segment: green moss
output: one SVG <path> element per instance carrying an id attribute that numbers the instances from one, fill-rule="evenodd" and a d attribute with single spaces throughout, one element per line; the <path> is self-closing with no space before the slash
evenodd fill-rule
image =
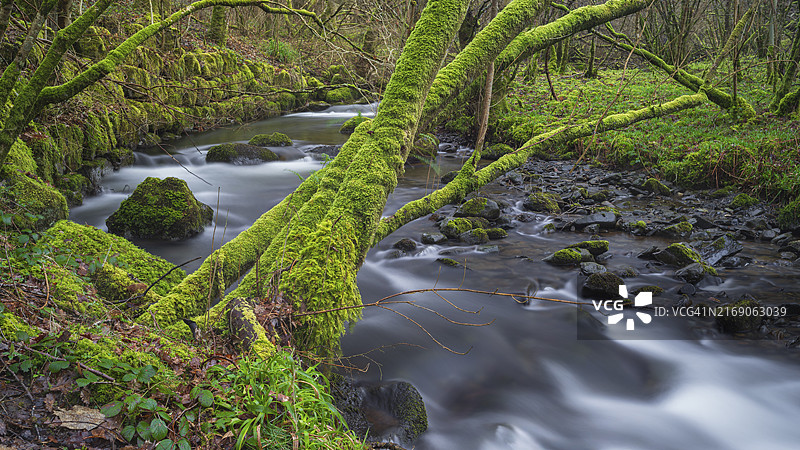
<path id="1" fill-rule="evenodd" d="M 732 184 L 716 190 L 710 195 L 715 198 L 720 198 L 725 197 L 737 191 L 737 186 L 736 186 Z"/>
<path id="2" fill-rule="evenodd" d="M 472 245 L 477 244 L 483 244 L 489 241 L 488 233 L 482 228 L 473 228 L 473 229 L 466 231 L 460 235 L 459 234 L 459 239 L 464 242 Z"/>
<path id="3" fill-rule="evenodd" d="M 652 285 L 646 285 L 648 286 L 643 286 L 638 288 L 633 291 L 632 292 L 633 296 L 641 292 L 650 292 L 654 295 L 652 296 L 657 296 L 663 293 L 664 289 L 658 286 Z"/>
<path id="4" fill-rule="evenodd" d="M 486 205 L 488 199 L 484 197 L 477 197 L 469 200 L 460 206 L 459 210 L 459 214 L 463 216 L 477 216 L 485 209 Z"/>
<path id="5" fill-rule="evenodd" d="M 686 221 L 684 221 L 664 228 L 664 232 L 671 235 L 680 236 L 687 236 L 692 233 L 693 228 L 692 224 Z"/>
<path id="6" fill-rule="evenodd" d="M 490 240 L 501 239 L 506 238 L 508 235 L 507 231 L 501 228 L 490 228 L 485 230 Z"/>
<path id="7" fill-rule="evenodd" d="M 590 240 L 570 245 L 568 248 L 586 249 L 594 256 L 596 256 L 606 252 L 609 250 L 609 241 L 601 240 Z"/>
<path id="8" fill-rule="evenodd" d="M 105 221 L 111 233 L 141 238 L 174 240 L 185 239 L 201 232 L 206 224 L 210 223 L 214 212 L 210 207 L 197 201 L 184 181 L 173 177 L 162 179 L 148 177 L 138 185 L 131 196 L 122 202 L 119 209 Z"/>
<path id="9" fill-rule="evenodd" d="M 656 258 L 665 263 L 671 265 L 678 267 L 684 267 L 693 263 L 698 263 L 702 265 L 706 273 L 713 275 L 718 275 L 715 269 L 703 261 L 701 256 L 694 250 L 682 243 L 673 243 L 661 252 L 656 254 Z"/>
<path id="10" fill-rule="evenodd" d="M 356 97 L 352 91 L 349 87 L 342 87 L 334 89 L 327 92 L 324 100 L 331 104 L 340 104 L 352 102 Z"/>
<path id="11" fill-rule="evenodd" d="M 358 125 L 364 122 L 369 120 L 369 119 L 359 114 L 359 115 L 353 117 L 347 120 L 339 129 L 339 133 L 348 135 L 352 133 Z"/>
<path id="12" fill-rule="evenodd" d="M 782 229 L 789 230 L 800 227 L 800 197 L 799 197 L 788 204 L 781 209 L 778 216 L 778 222 Z"/>
<path id="13" fill-rule="evenodd" d="M 3 210 L 16 212 L 11 220 L 18 229 L 43 229 L 55 222 L 68 216 L 67 202 L 63 195 L 54 188 L 40 181 L 31 173 L 23 173 L 12 165 L 6 164 L 0 170 L 0 179 L 4 179 L 4 183 L 7 188 L 0 190 L 0 206 Z"/>
<path id="14" fill-rule="evenodd" d="M 101 262 L 115 260 L 112 264 L 126 271 L 134 279 L 149 284 L 154 282 L 175 266 L 171 263 L 159 257 L 150 254 L 121 237 L 106 233 L 96 228 L 84 225 L 80 225 L 63 219 L 50 228 L 44 233 L 40 242 L 55 252 L 70 255 L 74 258 L 79 258 L 84 261 L 97 261 Z M 166 294 L 170 288 L 180 282 L 186 274 L 183 270 L 178 269 L 173 271 L 154 286 L 152 291 L 160 295 Z"/>
<path id="15" fill-rule="evenodd" d="M 249 145 L 262 146 L 289 146 L 293 145 L 292 140 L 286 135 L 279 132 L 275 132 L 271 134 L 261 134 L 257 135 L 250 139 L 248 143 Z"/>
<path id="16" fill-rule="evenodd" d="M 279 159 L 279 156 L 269 149 L 252 145 L 226 143 L 218 145 L 210 148 L 206 155 L 206 162 L 236 162 L 240 160 L 246 160 L 275 161 Z"/>
<path id="17" fill-rule="evenodd" d="M 672 192 L 669 188 L 659 181 L 654 178 L 650 178 L 645 181 L 642 187 L 646 190 L 661 195 L 668 195 Z"/>
<path id="18" fill-rule="evenodd" d="M 437 258 L 436 261 L 444 265 L 452 267 L 457 267 L 461 265 L 461 263 L 457 261 L 450 258 Z"/>
<path id="19" fill-rule="evenodd" d="M 556 251 L 555 253 L 544 259 L 544 261 L 555 265 L 575 265 L 579 264 L 583 261 L 583 257 L 580 251 L 574 248 L 567 248 Z"/>
<path id="20" fill-rule="evenodd" d="M 757 301 L 753 299 L 743 299 L 729 305 L 716 307 L 715 315 L 717 323 L 721 330 L 726 333 L 738 333 L 758 330 L 763 322 L 764 316 L 759 314 L 762 305 Z"/>
<path id="21" fill-rule="evenodd" d="M 439 140 L 433 135 L 424 133 L 420 133 L 415 140 L 410 153 L 415 156 L 421 156 L 425 158 L 435 158 L 437 154 L 439 146 Z"/>
<path id="22" fill-rule="evenodd" d="M 536 212 L 560 213 L 560 208 L 557 203 L 560 199 L 556 194 L 550 193 L 533 193 L 527 197 L 523 204 L 526 209 Z"/>
<path id="23" fill-rule="evenodd" d="M 752 197 L 745 193 L 740 193 L 731 201 L 730 206 L 735 209 L 743 208 L 747 208 L 754 205 L 758 203 L 758 200 Z"/>
<path id="24" fill-rule="evenodd" d="M 450 238 L 454 239 L 466 232 L 473 229 L 474 225 L 472 221 L 467 218 L 448 218 L 441 223 L 439 227 L 443 234 Z"/>

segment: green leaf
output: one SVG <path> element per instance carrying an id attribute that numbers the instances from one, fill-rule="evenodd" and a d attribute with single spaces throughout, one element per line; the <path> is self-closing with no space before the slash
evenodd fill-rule
<path id="1" fill-rule="evenodd" d="M 177 443 L 177 448 L 180 450 L 191 450 L 191 446 L 188 441 L 185 438 L 180 440 Z"/>
<path id="2" fill-rule="evenodd" d="M 84 387 L 92 383 L 91 382 L 91 381 L 85 378 L 79 378 L 75 380 L 75 381 L 79 388 L 80 387 Z"/>
<path id="3" fill-rule="evenodd" d="M 142 439 L 146 440 L 150 440 L 151 435 L 150 431 L 150 427 L 148 423 L 145 421 L 141 421 L 137 424 L 136 429 L 137 433 Z"/>
<path id="4" fill-rule="evenodd" d="M 31 237 L 25 234 L 22 234 L 17 237 L 17 239 L 18 243 L 22 245 L 23 245 L 29 242 L 30 238 Z"/>
<path id="5" fill-rule="evenodd" d="M 204 407 L 209 407 L 213 404 L 214 400 L 214 397 L 212 392 L 208 390 L 202 390 L 199 395 L 198 398 L 199 403 Z"/>
<path id="6" fill-rule="evenodd" d="M 26 342 L 30 340 L 30 337 L 25 331 L 21 330 L 17 330 L 16 333 L 16 341 L 21 341 Z"/>
<path id="7" fill-rule="evenodd" d="M 171 450 L 175 449 L 173 441 L 170 439 L 164 439 L 156 444 L 155 449 L 156 450 Z"/>
<path id="8" fill-rule="evenodd" d="M 11 225 L 13 217 L 13 215 L 11 214 L 2 214 L 2 220 L 3 224 L 7 225 Z"/>
<path id="9" fill-rule="evenodd" d="M 179 420 L 178 427 L 178 434 L 181 436 L 186 436 L 190 430 L 190 423 L 186 416 L 184 416 Z"/>
<path id="10" fill-rule="evenodd" d="M 154 411 L 157 407 L 157 403 L 154 399 L 150 398 L 146 398 L 141 402 L 140 407 L 143 409 L 150 411 Z"/>
<path id="11" fill-rule="evenodd" d="M 67 361 L 54 361 L 49 364 L 48 368 L 51 373 L 56 373 L 69 367 L 70 363 Z"/>
<path id="12" fill-rule="evenodd" d="M 29 359 L 26 360 L 21 362 L 20 365 L 20 369 L 24 372 L 28 372 L 32 366 L 32 361 Z"/>
<path id="13" fill-rule="evenodd" d="M 97 382 L 101 380 L 99 376 L 91 372 L 87 371 L 84 373 L 84 377 L 91 382 Z"/>
<path id="14" fill-rule="evenodd" d="M 124 382 L 128 382 L 132 381 L 136 379 L 136 375 L 131 373 L 129 373 L 123 376 L 123 380 Z"/>
<path id="15" fill-rule="evenodd" d="M 139 382 L 145 383 L 149 383 L 152 377 L 156 374 L 156 369 L 151 365 L 146 365 L 141 369 L 137 378 Z"/>
<path id="16" fill-rule="evenodd" d="M 113 417 L 117 415 L 122 412 L 123 406 L 123 401 L 115 401 L 106 405 L 101 408 L 101 412 L 107 417 Z"/>
<path id="17" fill-rule="evenodd" d="M 165 438 L 168 434 L 169 430 L 164 421 L 160 418 L 156 418 L 151 421 L 149 428 L 153 440 L 161 440 Z"/>
<path id="18" fill-rule="evenodd" d="M 125 427 L 121 430 L 122 437 L 123 436 L 127 441 L 131 441 L 134 437 L 136 433 L 136 429 L 133 425 L 129 425 Z"/>

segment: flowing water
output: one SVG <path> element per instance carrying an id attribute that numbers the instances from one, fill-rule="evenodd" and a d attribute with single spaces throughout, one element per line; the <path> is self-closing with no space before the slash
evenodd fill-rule
<path id="1" fill-rule="evenodd" d="M 341 341 L 351 364 L 365 370 L 352 375 L 363 380 L 406 380 L 417 387 L 425 400 L 430 427 L 415 444 L 416 449 L 653 449 L 784 449 L 797 448 L 800 437 L 800 366 L 797 352 L 769 341 L 721 339 L 717 332 L 692 320 L 653 320 L 635 341 L 613 327 L 597 327 L 592 339 L 577 339 L 578 324 L 585 319 L 572 305 L 550 302 L 520 303 L 508 297 L 465 292 L 442 292 L 443 299 L 430 292 L 403 297 L 415 304 L 395 304 L 392 309 L 366 308 L 361 319 Z M 204 153 L 210 146 L 225 142 L 245 142 L 254 134 L 276 131 L 287 133 L 301 150 L 317 144 L 341 144 L 346 138 L 337 132 L 339 125 L 357 112 L 370 116 L 371 107 L 335 107 L 324 112 L 294 114 L 236 128 L 219 129 L 174 142 L 168 152 L 138 153 L 135 165 L 105 177 L 103 194 L 72 210 L 72 219 L 105 229 L 104 221 L 146 176 L 183 178 L 201 201 L 213 206 L 218 214 L 215 225 L 191 240 L 173 243 L 138 241 L 139 245 L 177 264 L 206 254 L 240 232 L 297 186 L 301 178 L 324 164 L 311 158 L 251 166 L 204 163 Z M 581 239 L 573 233 L 541 233 L 547 218 L 518 224 L 493 252 L 471 246 L 423 246 L 415 253 L 398 256 L 390 246 L 404 236 L 419 241 L 421 233 L 434 231 L 433 223 L 424 218 L 403 227 L 371 251 L 358 277 L 362 298 L 368 303 L 398 292 L 441 287 L 540 295 L 556 299 L 577 300 L 575 270 L 550 266 L 540 261 L 543 256 Z M 767 264 L 723 272 L 724 283 L 706 288 L 711 293 L 749 293 L 777 304 L 797 293 L 800 270 Z M 611 241 L 609 268 L 632 264 L 646 272 L 632 283 L 671 287 L 678 283 L 658 270 L 649 271 L 634 255 L 658 241 L 611 232 L 602 237 Z M 430 191 L 435 169 L 426 166 L 409 167 L 388 204 L 385 214 Z M 768 262 L 775 250 L 767 244 L 748 243 L 743 254 Z M 442 155 L 435 170 L 452 171 L 460 163 L 459 155 Z M 469 269 L 445 267 L 436 261 L 442 251 L 454 253 L 448 257 L 464 262 Z M 507 197 L 508 192 L 487 186 L 484 192 Z M 452 322 L 419 307 L 432 309 Z"/>

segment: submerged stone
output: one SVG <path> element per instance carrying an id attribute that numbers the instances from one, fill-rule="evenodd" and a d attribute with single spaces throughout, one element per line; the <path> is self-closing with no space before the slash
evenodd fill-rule
<path id="1" fill-rule="evenodd" d="M 410 252 L 416 250 L 417 246 L 416 242 L 411 239 L 407 238 L 403 238 L 393 244 L 393 248 L 398 249 L 405 252 Z"/>
<path id="2" fill-rule="evenodd" d="M 171 240 L 182 240 L 198 234 L 204 230 L 204 226 L 210 223 L 213 217 L 213 211 L 209 206 L 197 201 L 184 180 L 172 177 L 163 179 L 148 177 L 138 185 L 130 197 L 122 202 L 119 209 L 106 220 L 109 232 L 128 238 Z"/>

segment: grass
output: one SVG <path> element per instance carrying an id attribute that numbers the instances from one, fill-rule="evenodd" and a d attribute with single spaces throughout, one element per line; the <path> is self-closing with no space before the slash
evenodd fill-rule
<path id="1" fill-rule="evenodd" d="M 684 186 L 699 188 L 716 188 L 731 184 L 769 201 L 786 201 L 796 197 L 800 189 L 800 120 L 771 117 L 765 113 L 772 92 L 763 89 L 766 84 L 761 65 L 743 73 L 739 85 L 739 93 L 752 104 L 760 116 L 744 124 L 712 103 L 674 115 L 639 123 L 624 130 L 607 133 L 575 141 L 559 150 L 562 156 L 575 158 L 584 152 L 597 163 L 620 168 L 643 167 L 654 175 Z M 635 68 L 627 70 L 601 70 L 599 78 L 587 79 L 579 72 L 551 77 L 558 100 L 553 100 L 543 75 L 527 83 L 520 76 L 513 82 L 506 101 L 508 111 L 496 117 L 493 140 L 519 146 L 534 135 L 558 126 L 577 123 L 669 100 L 691 92 L 659 71 Z M 693 67 L 692 73 L 701 73 L 702 67 Z"/>

